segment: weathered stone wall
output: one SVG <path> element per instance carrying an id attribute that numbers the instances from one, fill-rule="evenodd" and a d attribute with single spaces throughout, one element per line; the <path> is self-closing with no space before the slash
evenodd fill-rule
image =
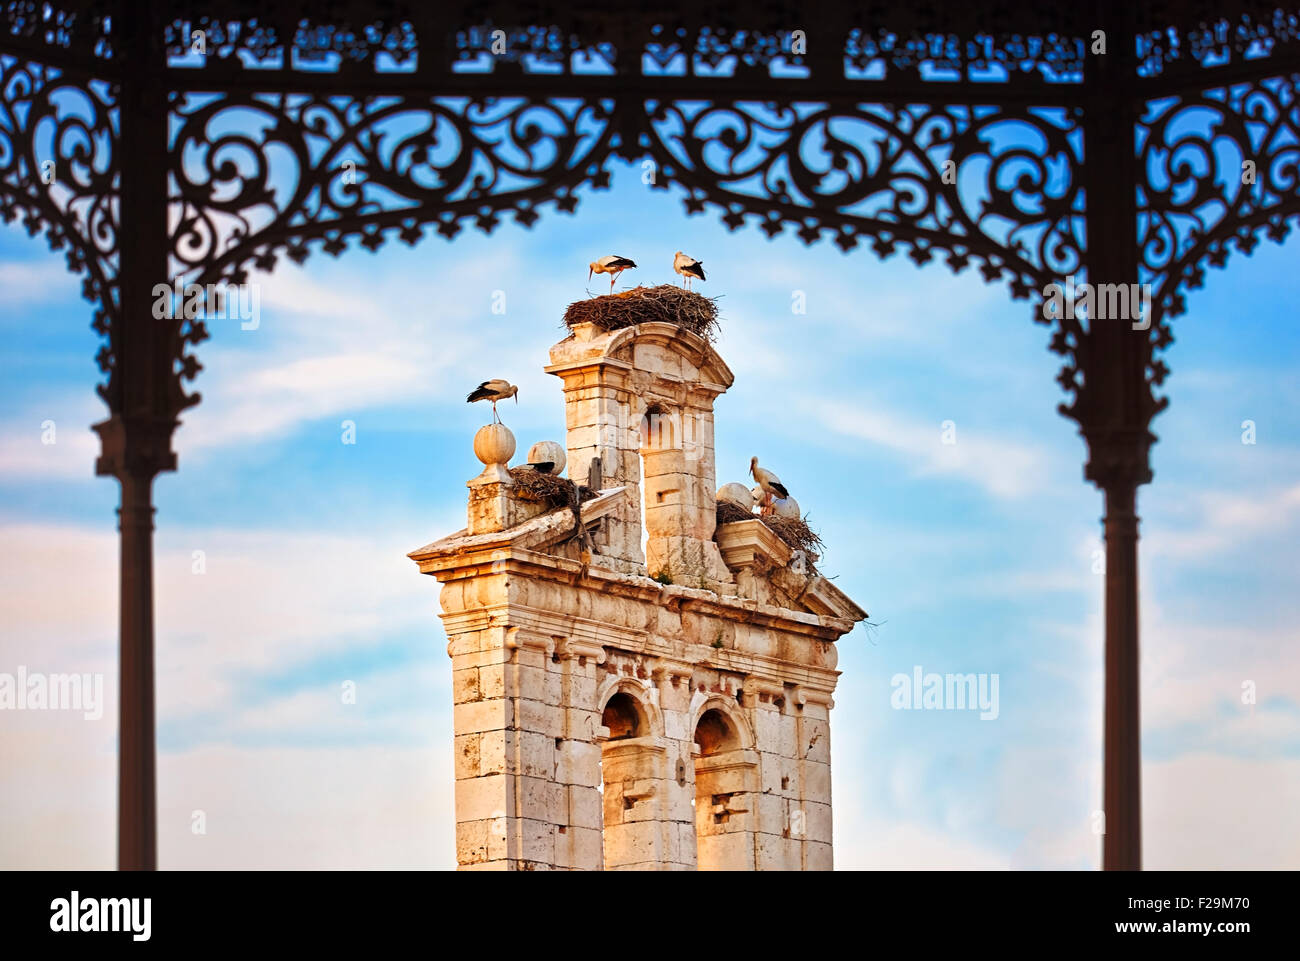
<path id="1" fill-rule="evenodd" d="M 499 571 L 447 582 L 443 596 L 455 691 L 458 861 L 467 868 L 548 869 L 650 868 L 809 869 L 831 867 L 829 708 L 836 651 L 820 624 L 797 624 L 809 634 L 736 619 L 747 612 L 776 620 L 776 613 L 730 608 L 708 592 L 614 578 L 587 588 L 514 573 L 506 562 Z M 612 737 L 601 712 L 616 693 L 635 699 L 641 722 L 632 736 Z M 736 743 L 704 756 L 696 740 L 700 718 L 717 711 L 726 719 Z"/>

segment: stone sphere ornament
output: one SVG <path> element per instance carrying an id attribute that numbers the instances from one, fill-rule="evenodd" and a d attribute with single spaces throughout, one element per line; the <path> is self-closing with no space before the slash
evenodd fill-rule
<path id="1" fill-rule="evenodd" d="M 540 441 L 530 447 L 527 454 L 527 464 L 534 464 L 550 463 L 553 465 L 549 472 L 551 475 L 558 476 L 564 471 L 566 464 L 566 452 L 564 446 L 554 441 Z"/>
<path id="2" fill-rule="evenodd" d="M 772 506 L 772 513 L 776 516 L 784 518 L 797 519 L 801 518 L 800 508 L 796 500 L 792 497 L 774 499 Z"/>
<path id="3" fill-rule="evenodd" d="M 747 512 L 752 512 L 755 502 L 754 498 L 750 490 L 743 484 L 732 482 L 723 485 L 717 490 L 716 497 L 717 501 L 723 501 L 732 503 L 742 508 Z"/>
<path id="4" fill-rule="evenodd" d="M 516 442 L 513 434 L 504 424 L 494 423 L 482 427 L 475 435 L 473 443 L 474 453 L 482 463 L 489 466 L 507 464 L 516 451 Z"/>

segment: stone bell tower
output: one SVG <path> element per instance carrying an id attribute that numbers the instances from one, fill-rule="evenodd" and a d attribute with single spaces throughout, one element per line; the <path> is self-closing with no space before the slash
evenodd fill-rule
<path id="1" fill-rule="evenodd" d="M 574 481 L 585 484 L 593 457 L 600 459 L 604 487 L 623 486 L 629 493 L 615 515 L 607 521 L 598 541 L 602 554 L 629 570 L 703 587 L 720 588 L 733 582 L 713 537 L 716 523 L 713 401 L 734 382 L 732 373 L 705 341 L 671 323 L 649 323 L 605 333 L 581 324 L 571 337 L 552 347 L 548 371 L 564 380 L 568 460 Z M 642 517 L 646 546 L 642 556 Z"/>
<path id="2" fill-rule="evenodd" d="M 587 486 L 598 464 L 599 488 L 576 509 L 540 499 L 506 470 L 515 442 L 506 428 L 484 428 L 474 445 L 485 470 L 471 481 L 467 528 L 410 553 L 422 573 L 437 577 L 454 683 L 457 856 L 461 869 L 829 869 L 832 865 L 829 713 L 838 676 L 836 642 L 867 614 L 805 563 L 758 516 L 717 525 L 713 403 L 732 384 L 733 374 L 705 340 L 673 324 L 655 322 L 608 332 L 584 323 L 551 349 L 548 371 L 560 377 L 566 399 L 566 456 L 572 480 Z"/>

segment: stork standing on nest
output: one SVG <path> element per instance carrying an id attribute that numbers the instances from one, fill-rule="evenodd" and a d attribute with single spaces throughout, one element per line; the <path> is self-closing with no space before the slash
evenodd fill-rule
<path id="1" fill-rule="evenodd" d="M 497 403 L 510 397 L 515 397 L 517 403 L 517 386 L 510 383 L 504 379 L 493 379 L 485 382 L 468 395 L 467 399 L 469 403 L 485 400 L 492 402 L 494 422 L 500 423 L 500 419 L 497 413 Z"/>
<path id="2" fill-rule="evenodd" d="M 611 274 L 611 282 L 610 291 L 613 292 L 614 285 L 620 274 L 625 270 L 637 267 L 636 263 L 631 259 L 615 255 L 609 255 L 589 264 L 589 283 L 594 273 Z"/>
<path id="3" fill-rule="evenodd" d="M 701 281 L 707 280 L 701 262 L 677 250 L 674 258 L 673 267 L 674 271 L 683 277 L 683 284 L 686 289 L 690 289 L 690 278 L 697 278 Z"/>
<path id="4" fill-rule="evenodd" d="M 762 513 L 766 514 L 770 512 L 772 499 L 774 494 L 782 498 L 789 498 L 789 492 L 774 472 L 758 466 L 758 457 L 751 457 L 750 471 L 763 495 Z"/>

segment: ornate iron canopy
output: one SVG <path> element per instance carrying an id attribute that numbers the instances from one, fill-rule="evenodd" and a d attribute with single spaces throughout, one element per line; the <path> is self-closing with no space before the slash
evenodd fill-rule
<path id="1" fill-rule="evenodd" d="M 584 192 L 606 188 L 616 160 L 639 162 L 693 214 L 710 212 L 734 230 L 749 226 L 804 242 L 974 271 L 1028 303 L 1063 362 L 1058 379 L 1090 451 L 1086 473 L 1107 495 L 1107 866 L 1138 867 L 1136 486 L 1149 481 L 1150 420 L 1161 410 L 1172 321 L 1212 267 L 1266 239 L 1282 243 L 1300 216 L 1300 8 L 1289 2 L 1198 2 L 922 5 L 882 0 L 815 12 L 791 2 L 667 4 L 525 3 L 288 2 L 276 3 L 0 2 L 0 214 L 63 253 L 94 309 L 106 420 L 99 469 L 123 480 L 123 645 L 152 646 L 152 599 L 147 587 L 152 476 L 175 467 L 169 439 L 200 367 L 193 348 L 208 336 L 200 318 L 159 321 L 148 312 L 156 283 L 237 283 L 280 262 L 494 228 L 509 220 L 528 227 L 549 211 L 574 212 Z M 1044 288 L 1073 276 L 1091 283 L 1150 285 L 1147 325 L 1090 320 L 1073 310 L 1043 311 Z M 130 694 L 149 700 L 148 737 L 152 745 L 152 675 L 128 689 L 124 665 L 123 728 Z M 124 863 L 147 867 L 153 856 L 137 838 Z M 143 567 L 127 572 L 128 541 Z"/>

